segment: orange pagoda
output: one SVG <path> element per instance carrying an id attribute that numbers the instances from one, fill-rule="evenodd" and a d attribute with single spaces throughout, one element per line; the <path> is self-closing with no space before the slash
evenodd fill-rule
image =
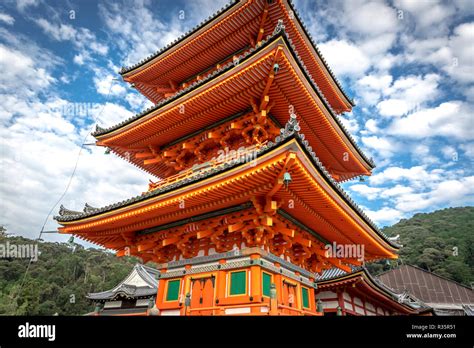
<path id="1" fill-rule="evenodd" d="M 353 104 L 344 92 L 310 37 L 291 3 L 285 0 L 245 0 L 233 2 L 170 45 L 132 67 L 121 69 L 122 78 L 156 105 L 108 129 L 98 127 L 94 133 L 98 144 L 153 176 L 147 191 L 130 199 L 100 208 L 86 205 L 82 213 L 61 208 L 57 220 L 61 225 L 60 232 L 74 235 L 92 243 L 117 251 L 117 256 L 132 255 L 158 264 L 158 289 L 152 314 L 157 315 L 323 315 L 315 300 L 316 276 L 326 270 L 336 268 L 347 272 L 367 261 L 396 257 L 397 246 L 386 238 L 340 187 L 340 182 L 371 174 L 374 164 L 365 156 L 338 118 L 338 114 L 351 111 Z M 328 255 L 327 245 L 363 246 L 363 259 L 354 255 Z"/>

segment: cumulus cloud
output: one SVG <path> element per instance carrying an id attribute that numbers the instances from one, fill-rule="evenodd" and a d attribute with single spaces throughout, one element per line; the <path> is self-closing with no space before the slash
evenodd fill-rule
<path id="1" fill-rule="evenodd" d="M 395 119 L 388 129 L 389 134 L 402 136 L 412 138 L 422 138 L 440 136 L 451 137 L 459 139 L 474 139 L 473 112 L 472 106 L 460 101 L 453 101 L 443 103 L 436 107 L 424 109 L 413 113 L 399 119 Z"/>
<path id="2" fill-rule="evenodd" d="M 40 49 L 35 43 L 19 35 L 12 36 L 0 29 L 0 38 L 7 44 L 0 44 L 0 67 L 4 72 L 0 78 L 0 95 L 2 99 L 0 106 L 0 131 L 2 154 L 0 161 L 2 179 L 0 183 L 0 219 L 10 232 L 36 238 L 42 223 L 51 207 L 63 191 L 78 155 L 81 143 L 93 125 L 92 115 L 96 117 L 101 113 L 100 118 L 105 123 L 114 123 L 127 117 L 131 116 L 131 112 L 116 104 L 95 105 L 90 115 L 70 115 L 65 112 L 68 105 L 76 103 L 60 98 L 56 90 L 55 78 L 53 73 L 61 59 L 44 49 Z M 84 202 L 99 206 L 111 203 L 141 192 L 146 188 L 147 175 L 117 157 L 104 155 L 104 148 L 86 147 L 79 158 L 79 166 L 69 191 L 63 203 L 71 208 L 80 210 Z M 54 230 L 58 226 L 51 219 L 45 229 Z M 48 235 L 49 239 L 60 240 L 66 237 L 55 235 Z"/>
<path id="3" fill-rule="evenodd" d="M 438 88 L 438 84 L 440 77 L 436 74 L 428 74 L 424 76 L 405 76 L 396 80 L 391 86 L 385 88 L 380 92 L 388 98 L 377 104 L 377 109 L 382 116 L 401 116 L 411 111 L 424 105 L 439 94 Z"/>
<path id="4" fill-rule="evenodd" d="M 90 31 L 89 29 L 81 27 L 73 27 L 72 25 L 61 23 L 57 21 L 49 21 L 44 18 L 38 18 L 33 21 L 43 30 L 43 32 L 55 41 L 66 41 L 71 43 L 79 52 L 74 58 L 74 63 L 81 65 L 86 61 L 92 60 L 91 53 L 101 56 L 105 56 L 108 52 L 108 46 L 98 41 L 95 34 Z"/>
<path id="5" fill-rule="evenodd" d="M 426 192 L 414 193 L 400 196 L 397 200 L 395 207 L 402 211 L 406 212 L 421 211 L 428 208 L 431 210 L 438 209 L 442 206 L 448 206 L 452 207 L 457 206 L 470 205 L 474 204 L 474 175 L 456 180 L 448 180 L 437 183 L 432 189 Z"/>
<path id="6" fill-rule="evenodd" d="M 434 170 L 430 172 L 426 170 L 425 166 L 416 166 L 408 168 L 394 166 L 385 169 L 385 170 L 374 175 L 369 178 L 370 183 L 374 185 L 380 185 L 384 183 L 395 183 L 404 180 L 408 181 L 412 185 L 416 186 L 420 186 L 422 183 L 438 181 L 441 179 L 442 170 Z"/>
<path id="7" fill-rule="evenodd" d="M 373 149 L 377 152 L 384 157 L 391 157 L 397 150 L 400 146 L 394 140 L 387 137 L 369 136 L 365 136 L 361 138 L 363 143 L 366 147 Z"/>
<path id="8" fill-rule="evenodd" d="M 368 209 L 368 208 L 364 209 L 365 213 L 374 221 L 381 225 L 393 224 L 397 222 L 404 217 L 403 213 L 396 209 L 388 207 L 382 207 L 381 209 L 375 210 Z"/>
<path id="9" fill-rule="evenodd" d="M 225 4 L 225 0 L 212 1 L 208 0 L 202 1 L 195 1 L 185 2 L 183 7 L 179 9 L 174 13 L 168 13 L 167 17 L 160 16 L 155 13 L 149 2 L 140 0 L 132 1 L 125 0 L 122 4 L 115 2 L 107 2 L 99 4 L 99 13 L 104 21 L 109 32 L 115 36 L 115 42 L 123 53 L 123 64 L 127 66 L 134 64 L 150 55 L 171 42 Z M 125 13 L 122 8 L 128 8 Z"/>
<path id="10" fill-rule="evenodd" d="M 15 19 L 10 15 L 9 14 L 0 12 L 0 22 L 2 22 L 8 25 L 13 25 L 15 21 Z"/>
<path id="11" fill-rule="evenodd" d="M 327 61 L 329 61 L 332 68 L 338 75 L 351 76 L 359 76 L 369 69 L 370 65 L 370 60 L 362 50 L 355 45 L 345 40 L 333 40 L 320 44 L 319 47 Z"/>
<path id="12" fill-rule="evenodd" d="M 8 93 L 12 88 L 19 93 L 26 95 L 31 95 L 35 91 L 49 87 L 55 80 L 51 75 L 49 75 L 43 67 L 36 66 L 32 58 L 22 52 L 0 44 L 0 69 L 2 70 L 2 74 L 0 74 L 0 93 Z"/>

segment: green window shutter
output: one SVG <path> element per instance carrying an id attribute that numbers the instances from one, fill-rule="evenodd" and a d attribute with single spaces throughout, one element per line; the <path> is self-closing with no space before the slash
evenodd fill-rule
<path id="1" fill-rule="evenodd" d="M 266 296 L 270 297 L 271 278 L 271 275 L 267 273 L 263 273 L 262 278 L 262 291 L 264 296 Z"/>
<path id="2" fill-rule="evenodd" d="M 302 287 L 301 289 L 302 291 L 302 304 L 303 308 L 310 308 L 309 303 L 309 293 L 307 288 Z"/>
<path id="3" fill-rule="evenodd" d="M 178 300 L 179 296 L 180 282 L 180 280 L 170 280 L 172 281 L 168 281 L 168 285 L 166 297 L 166 301 L 174 301 Z"/>
<path id="4" fill-rule="evenodd" d="M 240 271 L 238 272 L 232 272 L 230 276 L 230 295 L 242 295 L 246 293 L 246 271 Z"/>

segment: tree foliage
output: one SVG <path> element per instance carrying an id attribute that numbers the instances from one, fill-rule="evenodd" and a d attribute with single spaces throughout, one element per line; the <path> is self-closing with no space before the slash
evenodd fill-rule
<path id="1" fill-rule="evenodd" d="M 377 274 L 392 267 L 401 262 L 417 266 L 440 275 L 454 280 L 469 286 L 474 280 L 474 207 L 461 207 L 459 208 L 449 208 L 429 213 L 419 213 L 408 219 L 403 219 L 393 226 L 384 228 L 383 232 L 389 236 L 401 235 L 399 243 L 403 245 L 399 253 L 400 259 L 396 261 L 370 264 L 369 269 Z"/>
<path id="2" fill-rule="evenodd" d="M 20 290 L 29 260 L 18 258 L 0 259 L 0 315 L 82 315 L 92 311 L 94 306 L 86 297 L 87 293 L 103 291 L 112 288 L 125 278 L 138 260 L 133 258 L 117 258 L 113 253 L 96 249 L 85 249 L 80 245 L 76 244 L 72 246 L 66 243 L 59 243 L 39 242 L 38 246 L 39 256 L 37 261 L 31 263 L 29 271 Z M 0 239 L 0 244 L 6 245 L 8 240 L 9 245 L 34 244 L 33 240 L 20 237 L 8 237 L 4 234 Z"/>

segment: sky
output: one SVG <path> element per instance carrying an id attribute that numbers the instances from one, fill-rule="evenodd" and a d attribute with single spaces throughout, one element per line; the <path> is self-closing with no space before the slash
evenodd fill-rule
<path id="1" fill-rule="evenodd" d="M 0 224 L 6 226 L 9 233 L 36 238 L 46 217 L 67 187 L 67 191 L 60 203 L 73 210 L 82 210 L 85 202 L 98 207 L 135 196 L 146 190 L 150 176 L 117 157 L 105 154 L 104 148 L 87 144 L 78 157 L 82 142 L 93 145 L 94 139 L 90 134 L 96 123 L 103 127 L 113 125 L 153 105 L 123 81 L 118 73 L 122 66 L 129 66 L 155 52 L 191 29 L 224 5 L 225 1 L 208 0 L 106 1 L 85 1 L 3 0 L 0 4 L 0 133 L 1 138 L 0 175 Z M 379 226 L 386 226 L 420 212 L 428 212 L 448 207 L 474 205 L 474 5 L 468 1 L 443 2 L 418 0 L 371 1 L 363 0 L 321 1 L 297 0 L 295 5 L 313 38 L 347 93 L 357 103 L 352 112 L 340 117 L 366 154 L 373 158 L 377 166 L 364 183 L 353 179 L 342 186 Z M 59 204 L 48 219 L 44 230 L 56 230 L 59 225 L 51 218 L 58 213 Z M 66 241 L 69 236 L 46 234 L 42 239 L 50 241 Z M 77 167 L 69 188 L 68 183 L 78 158 Z"/>

